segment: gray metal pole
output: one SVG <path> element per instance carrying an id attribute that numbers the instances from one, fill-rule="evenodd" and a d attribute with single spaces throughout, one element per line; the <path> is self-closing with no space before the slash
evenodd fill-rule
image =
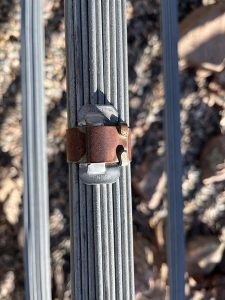
<path id="1" fill-rule="evenodd" d="M 23 106 L 23 154 L 24 176 L 24 199 L 23 206 L 25 241 L 25 250 L 24 254 L 25 266 L 26 299 L 39 300 L 47 300 L 51 299 L 50 251 L 49 242 L 49 212 L 48 189 L 46 141 L 46 122 L 44 98 L 43 72 L 44 50 L 44 43 L 42 11 L 42 0 L 21 0 L 22 12 L 22 41 L 21 45 L 22 65 L 22 84 Z"/>
<path id="2" fill-rule="evenodd" d="M 82 182 L 79 175 L 79 166 L 75 163 L 70 163 L 69 168 L 71 227 L 71 273 L 72 299 L 123 300 L 131 300 L 135 298 L 134 291 L 132 215 L 132 208 L 130 182 L 130 166 L 121 167 L 121 175 L 114 184 L 105 184 L 87 185 Z M 67 87 L 68 109 L 68 127 L 72 128 L 78 125 L 79 111 L 83 105 L 90 104 L 94 105 L 98 104 L 111 105 L 118 110 L 120 120 L 129 124 L 129 113 L 128 90 L 126 32 L 125 9 L 125 0 L 66 0 L 65 5 L 67 60 Z"/>
<path id="3" fill-rule="evenodd" d="M 175 300 L 180 300 L 184 299 L 184 243 L 183 217 L 182 210 L 183 210 L 182 185 L 182 174 L 180 144 L 180 106 L 178 62 L 177 47 L 178 33 L 177 0 L 162 0 L 162 21 L 163 43 L 164 69 L 165 93 L 165 128 L 166 140 L 167 162 L 168 197 L 168 211 L 167 234 L 167 243 L 169 270 L 170 299 Z"/>

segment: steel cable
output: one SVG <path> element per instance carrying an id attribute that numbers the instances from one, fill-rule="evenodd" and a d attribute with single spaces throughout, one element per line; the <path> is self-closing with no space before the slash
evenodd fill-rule
<path id="1" fill-rule="evenodd" d="M 177 48 L 178 34 L 177 0 L 170 1 L 164 0 L 162 2 L 162 21 L 163 43 L 164 71 L 165 93 L 165 129 L 166 141 L 167 165 L 168 206 L 167 235 L 167 251 L 169 267 L 169 275 L 170 299 L 176 300 L 180 300 L 184 299 L 184 242 L 183 219 L 183 215 L 182 211 L 183 207 L 183 202 L 181 186 L 182 183 L 180 141 L 180 106 L 178 62 Z"/>
<path id="2" fill-rule="evenodd" d="M 44 57 L 44 41 L 42 11 L 42 1 L 21 0 L 22 22 L 22 41 L 21 45 L 22 65 L 22 84 L 23 106 L 23 154 L 24 188 L 23 211 L 24 222 L 25 242 L 24 261 L 25 259 L 25 275 L 26 299 L 43 300 L 51 299 L 51 285 L 49 231 L 49 210 L 48 185 L 46 143 L 46 124 L 43 77 L 44 73 L 43 67 Z"/>
<path id="3" fill-rule="evenodd" d="M 121 178 L 114 184 L 103 184 L 92 186 L 87 186 L 79 180 L 79 167 L 74 163 L 70 163 L 69 167 L 70 171 L 71 247 L 72 299 L 121 300 L 134 300 L 133 260 L 132 237 L 132 211 L 130 181 L 130 167 L 122 167 Z M 94 0 L 90 1 L 74 0 L 65 1 L 67 58 L 68 106 L 68 127 L 76 126 L 80 108 L 85 104 L 112 104 L 118 111 L 121 121 L 129 123 L 129 113 L 128 91 L 124 90 L 128 88 L 125 7 L 125 2 L 118 0 Z"/>

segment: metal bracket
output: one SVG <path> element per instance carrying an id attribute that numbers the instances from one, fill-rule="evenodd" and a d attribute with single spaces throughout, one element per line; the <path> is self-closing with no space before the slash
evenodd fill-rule
<path id="1" fill-rule="evenodd" d="M 78 116 L 78 127 L 67 129 L 67 158 L 68 162 L 74 162 L 79 164 L 79 174 L 82 181 L 87 184 L 113 183 L 120 177 L 120 167 L 129 164 L 131 157 L 131 147 L 129 129 L 127 125 L 119 121 L 118 113 L 112 105 L 85 105 L 80 109 Z"/>

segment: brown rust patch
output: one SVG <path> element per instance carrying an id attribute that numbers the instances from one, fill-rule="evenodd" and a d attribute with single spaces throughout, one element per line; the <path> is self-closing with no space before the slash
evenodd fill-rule
<path id="1" fill-rule="evenodd" d="M 84 126 L 73 128 L 67 129 L 67 160 L 70 162 L 99 163 L 117 163 L 122 160 L 127 159 L 129 162 L 131 159 L 131 150 L 130 131 L 127 125 L 123 125 L 111 126 Z"/>

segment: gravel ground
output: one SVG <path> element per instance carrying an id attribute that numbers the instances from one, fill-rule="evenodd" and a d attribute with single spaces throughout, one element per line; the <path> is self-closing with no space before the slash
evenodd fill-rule
<path id="1" fill-rule="evenodd" d="M 134 237 L 135 266 L 137 299 L 164 299 L 168 289 L 167 285 L 168 269 L 166 264 L 165 243 L 165 221 L 167 214 L 167 201 L 165 166 L 165 146 L 163 128 L 164 100 L 160 26 L 160 1 L 134 0 L 128 2 L 127 14 L 128 18 L 129 83 L 131 125 L 133 140 L 132 185 L 133 193 Z M 187 258 L 186 291 L 188 299 L 225 299 L 225 258 L 224 254 L 225 236 L 225 180 L 204 182 L 204 178 L 210 178 L 216 173 L 215 168 L 219 161 L 217 157 L 224 156 L 225 149 L 216 155 L 214 150 L 224 138 L 225 100 L 223 87 L 219 85 L 213 75 L 206 78 L 198 78 L 194 69 L 188 69 L 181 73 L 181 105 L 182 149 L 184 172 L 183 180 L 184 214 Z M 19 0 L 0 0 L 0 191 L 0 299 L 23 299 L 24 295 L 23 249 L 22 208 L 22 189 L 21 106 L 20 71 L 19 55 L 20 47 L 20 13 Z M 50 201 L 50 216 L 53 299 L 70 299 L 70 255 L 67 168 L 65 161 L 66 99 L 65 66 L 65 53 L 63 0 L 48 0 L 45 7 L 46 47 L 45 72 L 46 106 L 48 114 L 48 146 Z M 179 17 L 180 21 L 192 11 L 203 4 L 201 0 L 183 1 L 179 0 Z M 206 158 L 210 160 L 210 164 L 206 163 Z"/>

